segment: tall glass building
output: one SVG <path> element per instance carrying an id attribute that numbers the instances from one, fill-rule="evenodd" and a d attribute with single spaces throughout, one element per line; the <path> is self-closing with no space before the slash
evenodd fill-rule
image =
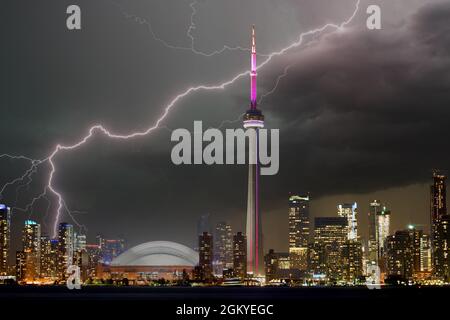
<path id="1" fill-rule="evenodd" d="M 289 256 L 291 267 L 292 269 L 307 270 L 307 251 L 310 235 L 310 221 L 309 214 L 310 200 L 309 195 L 304 196 L 294 195 L 289 196 Z"/>
<path id="2" fill-rule="evenodd" d="M 74 250 L 74 236 L 73 225 L 66 223 L 60 223 L 58 227 L 58 274 L 61 279 L 66 279 L 66 272 L 68 267 L 73 264 Z"/>
<path id="3" fill-rule="evenodd" d="M 430 211 L 431 241 L 432 255 L 433 269 L 436 276 L 441 277 L 449 276 L 449 264 L 448 249 L 449 241 L 448 222 L 450 219 L 447 215 L 446 196 L 446 176 L 437 171 L 433 171 L 433 183 L 430 188 Z"/>
<path id="4" fill-rule="evenodd" d="M 10 208 L 4 204 L 0 204 L 0 275 L 7 275 L 8 271 L 8 259 L 10 247 L 10 233 L 11 223 Z"/>
<path id="5" fill-rule="evenodd" d="M 347 239 L 350 240 L 355 240 L 358 238 L 357 229 L 357 202 L 349 204 L 347 203 L 343 204 L 339 204 L 337 208 L 339 217 L 345 217 L 347 220 Z"/>
<path id="6" fill-rule="evenodd" d="M 31 280 L 36 279 L 40 277 L 41 251 L 41 226 L 37 222 L 30 220 L 26 220 L 22 235 L 23 252 L 25 257 L 25 280 Z"/>
<path id="7" fill-rule="evenodd" d="M 213 261 L 214 275 L 222 276 L 224 269 L 233 269 L 233 238 L 231 225 L 226 222 L 219 222 L 216 226 L 213 237 L 214 241 L 214 247 L 213 254 L 214 258 Z"/>

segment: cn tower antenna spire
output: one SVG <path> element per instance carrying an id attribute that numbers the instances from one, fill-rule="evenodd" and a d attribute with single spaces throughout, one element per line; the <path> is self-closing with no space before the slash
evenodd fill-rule
<path id="1" fill-rule="evenodd" d="M 247 273 L 256 276 L 264 275 L 264 263 L 262 233 L 262 227 L 260 210 L 259 191 L 260 168 L 259 165 L 259 129 L 264 128 L 264 117 L 261 111 L 257 107 L 257 72 L 256 55 L 255 26 L 252 27 L 251 60 L 251 68 L 250 72 L 251 86 L 250 107 L 246 112 L 243 118 L 243 125 L 248 131 L 252 138 L 249 139 L 248 151 L 249 155 L 248 187 L 246 227 L 247 247 L 247 262 L 246 266 Z"/>
<path id="2" fill-rule="evenodd" d="M 251 109 L 256 109 L 257 105 L 257 85 L 256 78 L 257 80 L 257 75 L 256 68 L 257 70 L 256 59 L 256 50 L 255 31 L 255 27 L 253 24 L 252 29 L 252 37 L 251 58 Z"/>

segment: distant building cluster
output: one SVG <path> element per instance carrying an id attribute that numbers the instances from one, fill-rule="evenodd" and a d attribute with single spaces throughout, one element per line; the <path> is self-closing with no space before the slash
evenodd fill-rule
<path id="1" fill-rule="evenodd" d="M 72 265 L 80 266 L 81 280 L 85 281 L 96 277 L 97 268 L 99 264 L 107 264 L 126 249 L 124 239 L 109 240 L 97 235 L 97 244 L 87 244 L 86 235 L 75 232 L 73 226 L 67 223 L 59 223 L 56 239 L 41 233 L 41 225 L 32 220 L 26 220 L 22 232 L 22 249 L 16 252 L 14 269 L 10 267 L 8 263 L 10 248 L 10 235 L 11 217 L 10 208 L 5 205 L 0 205 L 0 250 L 1 254 L 0 273 L 2 280 L 15 278 L 18 283 L 39 284 L 48 284 L 59 283 L 67 278 L 67 268 Z"/>
<path id="2" fill-rule="evenodd" d="M 368 239 L 363 239 L 358 233 L 358 203 L 344 203 L 337 205 L 336 215 L 328 217 L 316 217 L 312 225 L 310 215 L 310 195 L 290 195 L 288 202 L 289 235 L 288 252 L 276 252 L 270 249 L 264 257 L 265 275 L 265 284 L 276 284 L 285 283 L 311 285 L 352 285 L 367 284 L 374 274 L 378 274 L 377 284 L 409 284 L 413 283 L 428 284 L 441 284 L 450 282 L 450 225 L 450 217 L 447 213 L 446 202 L 446 177 L 436 171 L 433 175 L 433 183 L 431 187 L 430 220 L 430 233 L 414 225 L 410 225 L 404 230 L 391 231 L 391 211 L 380 200 L 374 200 L 368 204 Z M 199 235 L 199 262 L 195 278 L 208 281 L 214 278 L 224 281 L 235 277 L 245 280 L 256 276 L 245 271 L 246 254 L 245 235 L 238 233 L 232 236 L 231 227 L 225 223 L 218 223 L 213 235 L 206 230 Z"/>
<path id="3" fill-rule="evenodd" d="M 236 285 L 251 285 L 263 283 L 270 285 L 290 284 L 295 285 L 355 285 L 366 284 L 376 271 L 379 277 L 375 281 L 379 284 L 441 284 L 450 282 L 450 217 L 447 213 L 446 202 L 446 176 L 434 171 L 430 194 L 430 232 L 411 224 L 404 230 L 391 231 L 391 211 L 380 200 L 374 200 L 367 204 L 368 226 L 368 237 L 364 240 L 358 232 L 359 220 L 359 208 L 357 203 L 338 203 L 335 216 L 310 218 L 310 195 L 290 195 L 287 202 L 288 236 L 288 252 L 267 251 L 263 258 L 264 274 L 255 274 L 248 270 L 248 247 L 253 244 L 242 231 L 234 233 L 230 224 L 226 222 L 218 222 L 214 228 L 210 227 L 209 215 L 201 216 L 197 226 L 198 242 L 195 250 L 173 242 L 157 241 L 142 244 L 125 251 L 125 241 L 121 239 L 107 239 L 97 235 L 95 244 L 87 244 L 86 235 L 75 231 L 73 225 L 66 223 L 59 223 L 56 239 L 42 234 L 40 224 L 32 220 L 26 220 L 22 230 L 22 248 L 16 253 L 14 267 L 8 263 L 10 259 L 11 210 L 7 205 L 0 204 L 0 276 L 2 280 L 14 277 L 18 283 L 31 283 L 48 284 L 59 283 L 67 278 L 67 268 L 71 265 L 79 266 L 82 281 L 110 281 L 114 283 L 148 284 L 152 282 L 176 281 L 186 283 L 195 281 L 207 284 Z"/>

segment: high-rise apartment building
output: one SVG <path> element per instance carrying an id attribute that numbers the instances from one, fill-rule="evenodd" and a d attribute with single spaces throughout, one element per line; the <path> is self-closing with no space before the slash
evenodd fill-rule
<path id="1" fill-rule="evenodd" d="M 207 232 L 203 232 L 203 234 L 199 236 L 199 266 L 201 275 L 201 279 L 206 280 L 210 280 L 212 277 L 212 271 L 213 249 L 213 239 L 212 235 Z"/>
<path id="2" fill-rule="evenodd" d="M 216 226 L 214 233 L 214 251 L 213 249 L 214 255 L 213 264 L 214 274 L 218 276 L 222 276 L 224 269 L 233 269 L 233 238 L 231 225 L 225 222 L 219 222 Z"/>
<path id="3" fill-rule="evenodd" d="M 31 281 L 38 279 L 40 277 L 41 255 L 41 229 L 40 225 L 36 222 L 31 220 L 26 220 L 25 223 L 22 234 L 22 244 L 25 261 L 25 272 L 24 279 Z"/>
<path id="4" fill-rule="evenodd" d="M 0 275 L 2 276 L 7 275 L 8 271 L 8 259 L 10 248 L 11 216 L 10 212 L 10 208 L 4 204 L 0 204 Z"/>
<path id="5" fill-rule="evenodd" d="M 247 256 L 246 258 L 247 253 L 246 251 L 247 245 L 247 241 L 246 236 L 241 233 L 243 232 L 237 232 L 233 237 L 233 267 L 235 275 L 241 278 L 245 278 L 247 273 L 246 266 Z"/>
<path id="6" fill-rule="evenodd" d="M 342 248 L 348 237 L 348 222 L 347 217 L 317 217 L 315 220 L 315 230 L 314 243 L 317 251 L 318 251 L 317 255 L 322 258 L 321 264 L 323 264 L 319 269 L 325 269 L 326 274 L 331 281 L 337 281 L 342 279 L 343 266 L 342 263 Z"/>

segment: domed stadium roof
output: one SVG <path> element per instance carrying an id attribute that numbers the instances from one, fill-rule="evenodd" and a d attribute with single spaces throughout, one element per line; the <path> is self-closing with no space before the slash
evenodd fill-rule
<path id="1" fill-rule="evenodd" d="M 151 242 L 144 243 L 129 249 L 114 259 L 111 263 L 112 266 L 192 266 L 192 267 L 198 264 L 198 253 L 190 248 L 178 243 L 166 241 L 153 241 Z"/>

